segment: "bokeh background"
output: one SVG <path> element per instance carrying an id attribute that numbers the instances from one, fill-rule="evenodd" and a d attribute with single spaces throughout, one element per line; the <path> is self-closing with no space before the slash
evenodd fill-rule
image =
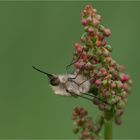
<path id="1" fill-rule="evenodd" d="M 73 123 L 72 125 L 71 115 L 72 109 L 76 106 L 84 106 L 95 120 L 99 114 L 97 109 L 90 103 L 82 99 L 76 99 L 58 96 L 54 95 L 48 84 L 49 84 L 46 76 L 39 73 L 32 69 L 32 64 L 42 69 L 51 73 L 65 73 L 65 67 L 71 60 L 74 49 L 74 43 L 78 41 L 83 32 L 83 28 L 80 23 L 80 13 L 86 4 L 92 4 L 98 11 L 98 12 L 102 17 L 102 24 L 106 27 L 110 28 L 112 32 L 109 42 L 113 47 L 113 51 L 112 56 L 121 64 L 125 64 L 127 72 L 131 75 L 134 82 L 132 93 L 129 97 L 129 100 L 125 110 L 125 113 L 123 117 L 123 126 L 114 126 L 114 138 L 118 138 L 122 139 L 125 138 L 133 139 L 135 138 L 140 139 L 140 89 L 139 83 L 140 81 L 140 2 L 107 2 L 102 1 L 88 2 L 83 1 L 71 2 L 14 2 L 4 2 L 0 2 L 0 138 L 61 138 L 59 139 L 78 138 L 72 132 Z"/>

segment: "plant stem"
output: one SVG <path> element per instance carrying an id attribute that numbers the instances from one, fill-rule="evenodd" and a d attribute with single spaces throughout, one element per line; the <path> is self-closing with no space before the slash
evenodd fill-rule
<path id="1" fill-rule="evenodd" d="M 105 116 L 104 121 L 104 139 L 107 140 L 112 140 L 112 115 L 110 111 L 105 111 L 104 114 L 104 118 Z"/>

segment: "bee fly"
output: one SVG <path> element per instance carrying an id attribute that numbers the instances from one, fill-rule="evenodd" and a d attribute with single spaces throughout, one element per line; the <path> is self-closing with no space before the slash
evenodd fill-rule
<path id="1" fill-rule="evenodd" d="M 32 66 L 34 69 L 46 75 L 47 75 L 47 76 L 49 80 L 49 82 L 55 94 L 66 96 L 79 97 L 86 99 L 93 102 L 93 103 L 97 104 L 102 102 L 102 103 L 106 104 L 106 102 L 102 100 L 93 93 L 94 94 L 90 94 L 91 89 L 91 85 L 89 80 L 87 80 L 84 76 L 79 74 L 75 75 L 76 74 L 71 74 L 65 73 L 67 74 L 61 75 L 51 74 L 43 71 L 39 69 L 34 66 Z"/>

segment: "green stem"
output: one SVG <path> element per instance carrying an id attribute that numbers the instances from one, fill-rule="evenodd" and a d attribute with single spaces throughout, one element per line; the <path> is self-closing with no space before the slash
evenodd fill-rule
<path id="1" fill-rule="evenodd" d="M 104 114 L 105 117 L 104 122 L 104 139 L 107 140 L 112 140 L 112 116 L 110 111 L 105 111 Z"/>

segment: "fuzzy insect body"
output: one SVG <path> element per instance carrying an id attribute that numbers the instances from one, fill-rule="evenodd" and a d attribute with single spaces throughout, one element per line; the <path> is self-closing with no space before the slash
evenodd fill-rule
<path id="1" fill-rule="evenodd" d="M 94 89 L 94 93 L 89 79 L 86 79 L 88 78 L 84 76 L 79 74 L 67 74 L 67 73 L 63 75 L 50 74 L 39 69 L 33 66 L 32 66 L 34 69 L 48 76 L 50 84 L 51 87 L 55 94 L 63 96 L 70 96 L 77 97 L 81 97 L 88 100 L 93 102 L 93 104 L 95 99 L 97 104 L 101 102 L 105 104 L 107 103 L 95 95 L 99 92 L 98 91 L 97 89 Z M 87 95 L 89 97 L 87 97 L 83 95 Z M 91 93 L 93 94 L 90 94 Z M 92 98 L 89 98 L 90 97 Z"/>
<path id="2" fill-rule="evenodd" d="M 89 80 L 88 81 L 86 77 L 82 75 L 77 75 L 76 77 L 76 74 L 67 74 L 67 73 L 63 75 L 50 74 L 39 69 L 33 66 L 34 69 L 48 76 L 50 84 L 51 87 L 55 94 L 66 96 L 74 96 L 78 95 L 76 96 L 86 93 L 88 93 L 91 87 L 90 81 Z M 84 81 L 86 82 L 83 82 Z"/>
<path id="3" fill-rule="evenodd" d="M 73 74 L 74 75 L 70 74 L 67 74 L 63 75 L 58 75 L 59 81 L 60 79 L 60 84 L 59 84 L 56 86 L 51 85 L 52 88 L 55 94 L 66 96 L 76 95 L 80 95 L 86 93 L 88 93 L 90 89 L 90 83 L 91 82 L 87 81 L 82 84 L 79 84 L 83 81 L 86 80 L 86 77 L 85 77 L 81 75 L 78 75 L 74 80 L 75 75 Z"/>

